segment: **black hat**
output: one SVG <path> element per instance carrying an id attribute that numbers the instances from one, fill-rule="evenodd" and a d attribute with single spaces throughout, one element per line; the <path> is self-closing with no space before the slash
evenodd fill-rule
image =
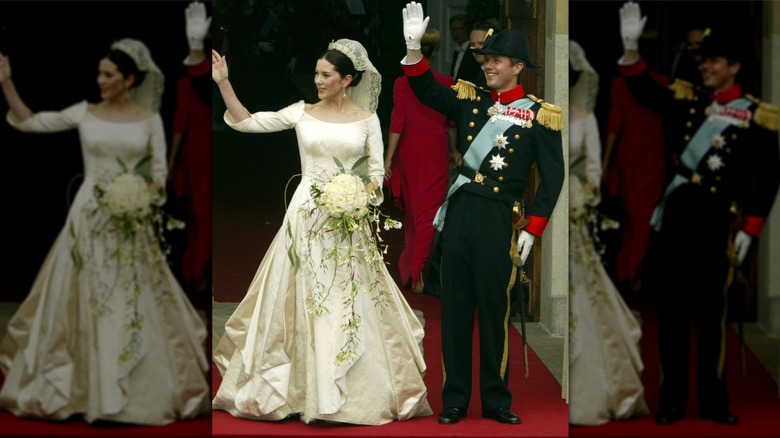
<path id="1" fill-rule="evenodd" d="M 494 55 L 505 56 L 522 60 L 527 67 L 532 68 L 538 68 L 540 67 L 531 62 L 529 52 L 527 40 L 524 33 L 518 29 L 507 29 L 488 36 L 482 48 L 478 49 L 472 49 L 474 53 L 485 55 Z"/>
<path id="2" fill-rule="evenodd" d="M 744 62 L 748 59 L 747 52 L 752 49 L 736 35 L 725 35 L 721 32 L 713 32 L 704 38 L 701 44 L 699 52 L 703 58 L 710 57 L 723 57 L 727 59 L 731 62 Z"/>

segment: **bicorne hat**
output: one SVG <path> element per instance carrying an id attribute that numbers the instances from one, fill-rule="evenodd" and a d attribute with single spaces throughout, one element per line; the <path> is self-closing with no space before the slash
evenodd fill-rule
<path id="1" fill-rule="evenodd" d="M 704 38 L 700 47 L 700 53 L 703 58 L 712 57 L 723 57 L 729 60 L 729 62 L 743 62 L 747 60 L 747 54 L 751 48 L 736 35 L 725 35 L 719 32 L 712 32 L 712 34 Z"/>
<path id="2" fill-rule="evenodd" d="M 472 49 L 475 53 L 483 55 L 492 55 L 505 56 L 520 59 L 528 68 L 540 68 L 532 62 L 531 63 L 527 40 L 522 30 L 510 28 L 487 36 L 483 47 L 479 49 Z"/>

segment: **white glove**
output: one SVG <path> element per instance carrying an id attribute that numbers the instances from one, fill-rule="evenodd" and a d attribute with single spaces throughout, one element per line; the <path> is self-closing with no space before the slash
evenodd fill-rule
<path id="1" fill-rule="evenodd" d="M 629 1 L 622 6 L 620 10 L 621 26 L 621 34 L 624 50 L 638 50 L 638 40 L 643 30 L 647 17 L 641 17 L 641 11 L 639 5 L 633 2 Z"/>
<path id="2" fill-rule="evenodd" d="M 197 1 L 190 4 L 185 10 L 186 28 L 186 34 L 190 50 L 204 50 L 204 41 L 210 27 L 211 17 L 207 17 L 205 5 Z"/>
<path id="3" fill-rule="evenodd" d="M 736 256 L 740 265 L 743 262 L 752 241 L 752 236 L 743 230 L 739 230 L 736 235 L 734 239 L 734 247 Z"/>
<path id="4" fill-rule="evenodd" d="M 528 232 L 524 230 L 519 233 L 517 245 L 521 260 L 523 264 L 524 264 L 531 250 L 532 246 L 534 242 L 534 236 Z"/>
<path id="5" fill-rule="evenodd" d="M 407 49 L 412 50 L 420 50 L 421 46 L 421 40 L 426 30 L 430 17 L 423 18 L 423 9 L 421 4 L 415 2 L 407 3 L 406 7 L 402 10 L 403 22 L 403 32 Z"/>

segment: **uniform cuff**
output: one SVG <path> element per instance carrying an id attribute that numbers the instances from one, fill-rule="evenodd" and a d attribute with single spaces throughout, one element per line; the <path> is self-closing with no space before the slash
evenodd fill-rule
<path id="1" fill-rule="evenodd" d="M 528 216 L 529 222 L 524 229 L 528 232 L 532 234 L 537 237 L 541 237 L 548 223 L 549 219 L 545 217 L 535 216 Z"/>
<path id="2" fill-rule="evenodd" d="M 743 230 L 752 236 L 758 238 L 763 227 L 766 221 L 766 218 L 759 217 L 755 216 L 746 216 L 746 222 L 743 228 Z"/>
<path id="3" fill-rule="evenodd" d="M 402 63 L 401 66 L 404 72 L 408 76 L 419 76 L 426 72 L 430 67 L 426 59 L 422 58 L 420 62 L 411 65 Z"/>

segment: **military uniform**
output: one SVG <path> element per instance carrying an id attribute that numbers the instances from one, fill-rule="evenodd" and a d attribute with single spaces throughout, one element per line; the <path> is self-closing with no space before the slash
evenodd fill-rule
<path id="1" fill-rule="evenodd" d="M 513 240 L 513 205 L 522 198 L 533 163 L 537 165 L 541 175 L 541 183 L 527 212 L 528 223 L 524 229 L 537 237 L 542 235 L 562 188 L 565 174 L 561 133 L 561 108 L 524 93 L 522 85 L 501 94 L 461 81 L 450 89 L 436 82 L 425 59 L 416 64 L 402 66 L 417 97 L 424 103 L 457 122 L 459 133 L 458 147 L 464 158 L 459 177 L 450 188 L 447 200 L 437 214 L 434 225 L 442 231 L 443 243 L 441 267 L 442 285 L 442 349 L 444 370 L 443 405 L 464 410 L 468 407 L 471 392 L 472 336 L 476 308 L 480 340 L 480 389 L 483 411 L 510 407 L 512 398 L 508 388 L 509 368 L 508 358 L 510 282 L 513 266 L 510 256 Z"/>
<path id="2" fill-rule="evenodd" d="M 728 396 L 725 385 L 725 348 L 727 292 L 734 268 L 732 262 L 734 233 L 741 229 L 757 239 L 775 198 L 780 180 L 780 159 L 778 149 L 777 108 L 743 93 L 738 84 L 714 97 L 705 89 L 678 80 L 667 89 L 652 80 L 645 63 L 641 58 L 635 65 L 621 67 L 629 88 L 637 101 L 664 115 L 667 128 L 667 144 L 679 163 L 651 222 L 656 232 L 651 258 L 650 291 L 658 300 L 659 345 L 662 374 L 660 397 L 661 412 L 681 417 L 687 404 L 689 367 L 689 336 L 692 323 L 696 328 L 697 395 L 700 416 L 728 421 Z"/>

